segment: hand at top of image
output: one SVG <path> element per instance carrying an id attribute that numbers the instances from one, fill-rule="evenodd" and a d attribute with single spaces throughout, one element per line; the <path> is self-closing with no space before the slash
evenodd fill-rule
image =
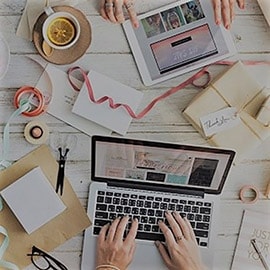
<path id="1" fill-rule="evenodd" d="M 113 23 L 123 23 L 125 20 L 124 12 L 124 8 L 127 12 L 134 28 L 138 28 L 139 24 L 134 6 L 133 0 L 101 0 L 100 3 L 100 13 L 103 18 L 112 22 Z"/>
<path id="2" fill-rule="evenodd" d="M 245 4 L 245 0 L 212 0 L 213 4 L 215 19 L 216 24 L 220 25 L 219 24 L 223 23 L 223 24 L 226 29 L 230 29 L 232 23 L 235 16 L 235 2 L 237 2 L 239 8 L 244 9 Z"/>
<path id="3" fill-rule="evenodd" d="M 125 21 L 124 8 L 127 12 L 134 28 L 138 28 L 139 24 L 134 6 L 133 0 L 100 0 L 100 13 L 102 17 L 106 20 L 110 21 L 113 23 L 122 23 Z M 230 29 L 232 23 L 235 16 L 235 10 L 236 2 L 239 8 L 244 9 L 245 4 L 245 0 L 212 0 L 213 7 L 215 19 L 215 23 L 219 25 L 222 23 L 226 29 Z"/>

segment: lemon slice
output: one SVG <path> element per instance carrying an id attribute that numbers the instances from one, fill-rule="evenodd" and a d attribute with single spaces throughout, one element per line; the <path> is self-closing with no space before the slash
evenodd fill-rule
<path id="1" fill-rule="evenodd" d="M 75 36 L 75 28 L 72 22 L 66 18 L 60 17 L 55 19 L 49 24 L 47 32 L 48 37 L 51 42 L 57 45 L 62 46 L 69 44 L 74 38 Z"/>

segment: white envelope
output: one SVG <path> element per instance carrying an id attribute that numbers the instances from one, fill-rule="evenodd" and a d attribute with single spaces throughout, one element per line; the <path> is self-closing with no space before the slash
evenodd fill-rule
<path id="1" fill-rule="evenodd" d="M 38 82 L 36 85 L 36 88 L 43 92 L 51 93 L 52 97 L 47 111 L 50 114 L 74 127 L 90 136 L 95 134 L 100 135 L 110 135 L 112 131 L 99 125 L 86 119 L 72 113 L 72 108 L 78 94 L 78 92 L 73 89 L 69 82 L 67 73 L 55 67 L 51 64 L 48 64 Z M 72 82 L 77 82 L 77 84 L 83 84 L 74 78 Z"/>
<path id="2" fill-rule="evenodd" d="M 122 106 L 116 109 L 112 109 L 109 105 L 108 100 L 99 105 L 95 103 L 90 100 L 88 90 L 86 84 L 84 83 L 83 87 L 82 87 L 73 107 L 72 112 L 94 122 L 99 124 L 120 134 L 125 135 L 131 122 L 132 118 L 128 113 Z M 135 113 L 141 101 L 143 94 L 139 91 L 128 86 L 122 84 L 110 78 L 92 70 L 88 73 L 88 77 L 92 87 L 95 99 L 97 100 L 104 96 L 108 96 L 112 98 L 114 102 L 114 104 L 119 103 L 128 105 Z"/>

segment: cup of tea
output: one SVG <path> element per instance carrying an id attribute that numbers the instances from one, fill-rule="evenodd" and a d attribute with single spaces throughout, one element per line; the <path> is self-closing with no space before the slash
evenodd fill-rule
<path id="1" fill-rule="evenodd" d="M 80 26 L 79 22 L 76 17 L 68 12 L 60 11 L 54 11 L 49 5 L 44 9 L 47 16 L 43 24 L 42 29 L 42 35 L 46 43 L 51 47 L 55 49 L 62 50 L 67 49 L 71 47 L 78 41 L 80 34 Z"/>

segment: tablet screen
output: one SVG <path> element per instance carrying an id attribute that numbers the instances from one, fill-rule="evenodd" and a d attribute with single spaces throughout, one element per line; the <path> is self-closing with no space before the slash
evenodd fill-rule
<path id="1" fill-rule="evenodd" d="M 161 74 L 165 73 L 186 65 L 209 57 L 218 53 L 218 49 L 212 36 L 208 25 L 207 24 L 199 26 L 183 33 L 179 34 L 173 36 L 157 42 L 150 44 L 155 60 Z"/>
<path id="2" fill-rule="evenodd" d="M 143 81 L 147 86 L 176 76 L 225 58 L 235 53 L 234 45 L 230 33 L 221 26 L 216 25 L 213 12 L 212 2 L 208 0 L 201 1 L 197 0 L 188 1 L 182 0 L 176 2 L 138 16 L 139 22 L 139 27 L 135 30 L 129 21 L 125 22 L 123 26 Z"/>

